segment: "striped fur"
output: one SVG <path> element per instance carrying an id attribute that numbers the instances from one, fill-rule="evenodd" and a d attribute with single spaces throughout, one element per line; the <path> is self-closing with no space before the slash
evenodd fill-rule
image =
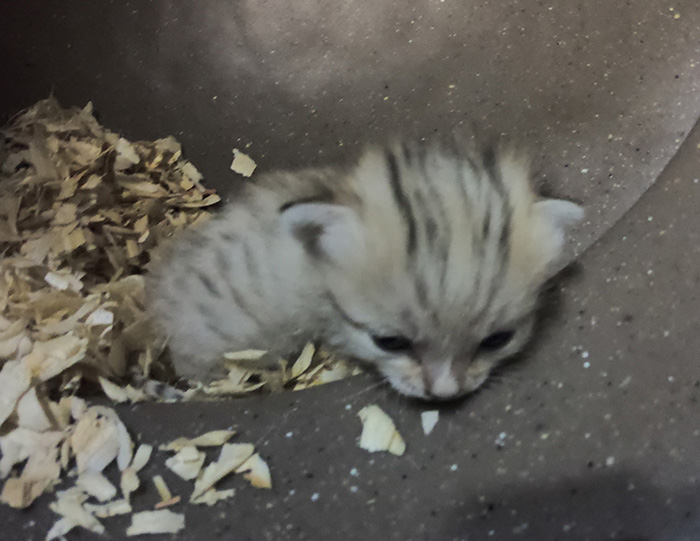
<path id="1" fill-rule="evenodd" d="M 172 242 L 153 272 L 149 284 L 150 306 L 170 344 L 176 370 L 185 377 L 208 380 L 221 374 L 220 355 L 225 351 L 250 348 L 269 349 L 286 356 L 310 340 L 319 341 L 347 355 L 374 364 L 400 393 L 425 398 L 449 398 L 471 392 L 483 383 L 494 366 L 520 349 L 530 336 L 539 289 L 555 267 L 567 228 L 582 217 L 582 209 L 566 201 L 538 199 L 532 190 L 526 163 L 515 154 L 495 148 L 477 150 L 471 141 L 452 139 L 447 144 L 399 143 L 366 151 L 355 167 L 270 174 L 247 186 L 247 191 L 217 217 Z"/>

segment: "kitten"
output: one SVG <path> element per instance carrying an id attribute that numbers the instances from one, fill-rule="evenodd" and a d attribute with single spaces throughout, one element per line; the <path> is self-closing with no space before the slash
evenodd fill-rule
<path id="1" fill-rule="evenodd" d="M 539 289 L 554 271 L 563 248 L 566 230 L 581 219 L 584 211 L 572 202 L 538 198 L 532 190 L 527 164 L 514 153 L 492 148 L 477 151 L 471 142 L 455 138 L 447 144 L 405 143 L 367 151 L 354 167 L 271 173 L 245 185 L 243 193 L 215 218 L 173 241 L 149 279 L 150 308 L 169 342 L 175 368 L 181 376 L 206 381 L 224 375 L 220 354 L 239 349 L 266 349 L 284 355 L 297 351 L 308 341 L 322 342 L 343 354 L 373 364 L 401 394 L 428 399 L 447 399 L 466 394 L 480 387 L 497 364 L 523 347 L 531 333 Z"/>

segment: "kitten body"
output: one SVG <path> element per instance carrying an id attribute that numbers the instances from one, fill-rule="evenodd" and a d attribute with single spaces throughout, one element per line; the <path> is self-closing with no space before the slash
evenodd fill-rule
<path id="1" fill-rule="evenodd" d="M 198 228 L 186 232 L 166 248 L 149 281 L 150 307 L 160 328 L 168 338 L 175 368 L 181 376 L 207 381 L 224 374 L 220 354 L 239 349 L 266 349 L 286 356 L 310 341 L 321 342 L 348 356 L 373 364 L 400 393 L 430 399 L 452 398 L 473 391 L 485 381 L 493 367 L 522 348 L 529 337 L 540 288 L 554 270 L 564 242 L 565 229 L 582 218 L 582 210 L 571 202 L 538 198 L 532 190 L 527 164 L 513 153 L 490 149 L 478 152 L 470 141 L 455 139 L 445 145 L 403 144 L 368 150 L 354 167 L 270 173 L 246 185 L 244 192 L 220 214 Z"/>

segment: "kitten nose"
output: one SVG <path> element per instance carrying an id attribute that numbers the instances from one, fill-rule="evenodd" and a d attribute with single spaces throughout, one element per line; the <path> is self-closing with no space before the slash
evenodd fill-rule
<path id="1" fill-rule="evenodd" d="M 425 364 L 422 369 L 425 391 L 429 398 L 445 399 L 453 397 L 458 393 L 459 389 L 457 381 L 452 372 L 450 361 L 437 364 Z"/>

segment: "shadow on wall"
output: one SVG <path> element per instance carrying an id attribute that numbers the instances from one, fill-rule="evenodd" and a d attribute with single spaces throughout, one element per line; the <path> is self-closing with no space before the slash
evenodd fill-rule
<path id="1" fill-rule="evenodd" d="M 93 99 L 108 124 L 136 138 L 155 138 L 168 133 L 179 134 L 187 144 L 213 159 L 205 144 L 224 157 L 215 141 L 224 139 L 229 154 L 231 142 L 254 142 L 254 152 L 266 169 L 342 159 L 358 144 L 394 133 L 425 135 L 473 120 L 488 129 L 536 144 L 544 140 L 577 139 L 571 134 L 613 111 L 624 124 L 625 104 L 640 91 L 628 64 L 638 62 L 642 71 L 646 59 L 638 49 L 671 29 L 663 18 L 647 25 L 630 6 L 613 6 L 598 0 L 560 12 L 534 2 L 469 3 L 419 2 L 384 3 L 365 0 L 341 4 L 307 0 L 279 7 L 275 2 L 209 0 L 205 3 L 157 2 L 135 6 L 119 2 L 101 5 L 73 0 L 50 9 L 9 4 L 0 10 L 8 28 L 0 42 L 8 52 L 9 74 L 16 74 L 14 88 L 0 90 L 5 116 L 45 96 L 52 88 L 65 104 L 80 104 Z M 204 163 L 205 174 L 215 169 Z M 619 24 L 605 24 L 613 17 Z"/>
<path id="2" fill-rule="evenodd" d="M 614 101 L 625 102 L 636 89 L 626 70 L 610 69 L 599 72 L 601 57 L 609 68 L 629 61 L 639 44 L 637 26 L 602 24 L 598 6 L 580 6 L 566 16 L 548 16 L 546 7 L 513 1 L 493 4 L 429 2 L 379 3 L 367 0 L 337 5 L 315 0 L 303 0 L 280 10 L 274 3 L 245 0 L 235 5 L 220 1 L 210 1 L 206 9 L 184 4 L 159 11 L 159 28 L 166 29 L 174 23 L 192 30 L 183 33 L 159 32 L 157 64 L 132 63 L 130 67 L 138 72 L 142 65 L 165 92 L 174 93 L 180 88 L 182 75 L 192 69 L 192 60 L 206 68 L 201 84 L 218 90 L 217 100 L 230 104 L 232 115 L 240 115 L 235 103 L 255 96 L 260 102 L 250 104 L 268 123 L 258 126 L 251 117 L 246 136 L 270 152 L 266 163 L 283 166 L 298 165 L 297 161 L 283 155 L 278 159 L 272 152 L 290 142 L 313 156 L 318 148 L 324 155 L 318 160 L 336 159 L 347 154 L 345 146 L 408 131 L 422 136 L 474 119 L 487 130 L 502 132 L 514 137 L 541 140 L 551 130 L 567 136 L 578 125 L 595 122 L 598 115 L 610 110 L 610 87 L 619 92 Z M 625 8 L 612 8 L 611 16 L 625 20 Z M 587 65 L 591 75 L 582 81 L 580 71 Z"/>

